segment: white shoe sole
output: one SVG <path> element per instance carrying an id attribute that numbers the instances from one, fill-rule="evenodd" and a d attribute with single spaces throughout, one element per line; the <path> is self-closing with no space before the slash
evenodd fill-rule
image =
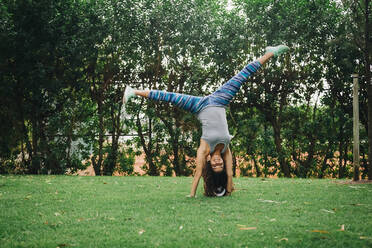
<path id="1" fill-rule="evenodd" d="M 123 103 L 126 104 L 132 96 L 134 90 L 129 86 L 127 86 L 124 92 L 123 99 Z"/>

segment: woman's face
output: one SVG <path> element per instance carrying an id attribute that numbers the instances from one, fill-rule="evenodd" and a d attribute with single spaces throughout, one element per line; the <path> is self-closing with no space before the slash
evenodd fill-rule
<path id="1" fill-rule="evenodd" d="M 212 169 L 215 173 L 219 173 L 223 171 L 224 166 L 224 162 L 221 156 L 221 154 L 213 154 L 210 161 Z"/>

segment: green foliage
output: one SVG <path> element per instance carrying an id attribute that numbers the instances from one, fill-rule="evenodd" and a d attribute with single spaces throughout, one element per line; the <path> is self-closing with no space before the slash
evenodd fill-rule
<path id="1" fill-rule="evenodd" d="M 134 170 L 134 168 L 133 166 L 135 162 L 135 154 L 133 150 L 134 149 L 128 149 L 120 155 L 118 159 L 119 167 L 118 171 L 123 172 L 126 174 L 124 175 L 129 175 L 133 174 Z"/>
<path id="2" fill-rule="evenodd" d="M 336 2 L 331 0 L 299 1 L 289 0 L 281 1 L 235 0 L 233 8 L 226 9 L 227 1 L 218 0 L 198 1 L 181 0 L 177 1 L 134 0 L 118 1 L 0 1 L 0 12 L 0 172 L 63 174 L 93 165 L 96 175 L 111 175 L 117 169 L 127 174 L 133 174 L 134 155 L 145 154 L 144 170 L 151 175 L 168 175 L 186 176 L 191 175 L 201 130 L 195 117 L 168 104 L 156 103 L 142 99 L 135 99 L 123 109 L 121 98 L 126 84 L 141 89 L 158 89 L 196 95 L 210 94 L 246 64 L 262 54 L 266 46 L 285 43 L 292 48 L 289 54 L 273 60 L 245 84 L 231 105 L 228 118 L 231 133 L 235 136 L 231 144 L 235 158 L 243 159 L 240 170 L 245 175 L 268 176 L 272 175 L 304 177 L 351 176 L 351 73 L 366 74 L 365 52 L 356 45 L 368 42 L 361 40 L 356 44 L 350 37 L 350 32 L 366 36 L 355 29 L 363 25 L 362 10 L 351 1 Z M 367 174 L 367 90 L 364 80 L 361 85 L 361 120 L 364 125 L 361 134 L 363 158 L 362 175 Z M 356 20 L 356 26 L 351 25 L 351 20 Z"/>

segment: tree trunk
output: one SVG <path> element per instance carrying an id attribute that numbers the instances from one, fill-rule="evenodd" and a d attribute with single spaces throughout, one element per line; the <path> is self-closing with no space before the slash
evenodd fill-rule
<path id="1" fill-rule="evenodd" d="M 296 151 L 295 142 L 295 138 L 294 136 L 290 137 L 292 138 L 292 149 L 291 153 L 292 159 L 295 163 L 296 164 L 296 168 L 293 171 L 296 177 L 297 176 L 298 176 L 300 172 L 299 173 L 300 162 L 298 158 L 298 155 Z"/>
<path id="2" fill-rule="evenodd" d="M 181 174 L 180 166 L 179 155 L 179 148 L 177 143 L 179 143 L 175 140 L 175 136 L 173 139 L 172 137 L 172 143 L 173 157 L 173 166 L 176 176 L 180 176 Z"/>
<path id="3" fill-rule="evenodd" d="M 75 127 L 75 119 L 74 117 L 71 121 L 71 124 L 68 131 L 67 142 L 66 140 L 67 145 L 67 149 L 66 156 L 67 167 L 73 167 L 71 161 L 71 147 L 73 139 Z"/>
<path id="4" fill-rule="evenodd" d="M 362 179 L 365 179 L 367 177 L 368 179 L 368 173 L 369 171 L 368 164 L 366 156 L 366 153 L 362 151 L 361 168 L 363 168 Z"/>
<path id="5" fill-rule="evenodd" d="M 274 131 L 274 140 L 276 148 L 279 158 L 278 157 L 281 170 L 285 177 L 291 177 L 290 172 L 288 161 L 285 158 L 282 148 L 282 141 L 280 135 L 280 128 L 278 124 L 274 123 L 272 123 Z"/>
<path id="6" fill-rule="evenodd" d="M 264 172 L 264 177 L 267 177 L 267 173 L 269 165 L 267 152 L 265 151 L 264 155 L 263 153 L 264 159 L 264 170 L 263 174 Z M 264 126 L 264 131 L 266 137 L 267 129 L 267 125 L 265 121 Z M 266 141 L 265 142 L 266 144 Z"/>
<path id="7" fill-rule="evenodd" d="M 39 172 L 40 168 L 40 157 L 38 143 L 39 137 L 38 133 L 39 133 L 38 127 L 38 123 L 34 116 L 34 118 L 31 120 L 32 126 L 32 144 L 31 142 L 32 148 L 32 158 L 29 171 L 30 174 L 36 174 Z"/>
<path id="8" fill-rule="evenodd" d="M 369 33 L 370 29 L 369 22 L 369 5 L 370 1 L 366 0 L 365 3 L 365 38 L 366 50 L 364 54 L 365 58 L 365 70 L 367 87 L 368 99 L 368 141 L 369 145 L 368 152 L 369 154 L 368 159 L 369 163 L 368 170 L 368 179 L 372 181 L 372 92 L 371 63 L 370 59 L 371 51 L 370 34 Z"/>
<path id="9" fill-rule="evenodd" d="M 93 166 L 96 176 L 102 176 L 102 172 L 101 168 L 103 159 L 103 151 L 104 133 L 104 129 L 102 103 L 101 97 L 98 97 L 97 102 L 98 107 L 97 112 L 98 110 L 99 128 L 99 138 L 98 142 L 99 147 L 98 152 L 98 159 L 94 158 L 92 158 L 92 162 Z"/>
<path id="10" fill-rule="evenodd" d="M 172 144 L 173 156 L 174 156 L 173 161 L 173 166 L 176 176 L 178 176 L 182 175 L 182 172 L 180 164 L 179 151 L 179 142 L 178 142 L 180 134 L 178 129 L 177 131 L 177 129 L 179 126 L 180 125 L 178 120 L 176 119 L 175 118 L 176 130 L 174 131 L 173 132 L 172 127 L 169 122 L 168 126 L 169 125 L 168 129 L 170 129 L 171 139 Z"/>
<path id="11" fill-rule="evenodd" d="M 28 131 L 26 127 L 24 118 L 22 115 L 22 132 L 23 132 L 22 136 L 22 140 L 24 140 L 26 144 L 26 149 L 29 156 L 28 161 L 32 161 L 33 155 L 32 146 L 30 140 L 29 141 Z"/>
<path id="12" fill-rule="evenodd" d="M 363 42 L 365 46 L 363 50 L 364 58 L 364 69 L 367 94 L 368 108 L 367 106 L 368 118 L 368 122 L 366 127 L 368 135 L 368 175 L 368 179 L 372 181 L 372 98 L 371 63 L 371 48 L 370 25 L 370 0 L 364 0 L 364 9 L 361 9 L 364 15 L 364 25 L 363 29 L 364 33 L 364 40 Z M 358 5 L 361 6 L 363 5 Z"/>
<path id="13" fill-rule="evenodd" d="M 107 163 L 104 164 L 103 170 L 103 174 L 106 176 L 112 176 L 115 170 L 117 158 L 118 143 L 113 139 L 115 139 L 115 135 L 111 135 L 113 140 L 111 145 L 111 149 L 106 160 L 107 160 Z"/>
<path id="14" fill-rule="evenodd" d="M 109 176 L 113 175 L 116 166 L 118 154 L 118 143 L 120 135 L 120 116 L 115 114 L 116 109 L 115 108 L 115 104 L 112 104 L 110 109 L 111 109 L 112 130 L 111 137 L 111 148 L 108 155 L 107 162 L 104 167 L 104 175 Z"/>
<path id="15" fill-rule="evenodd" d="M 173 166 L 173 169 L 177 177 L 178 176 L 187 176 L 187 174 L 186 163 L 182 162 L 183 161 L 182 157 L 184 157 L 182 148 L 180 148 L 180 143 L 179 141 L 181 134 L 179 129 L 181 125 L 180 121 L 181 117 L 180 113 L 176 108 L 174 111 L 175 114 L 173 118 L 176 128 L 171 124 L 173 123 L 169 121 L 161 115 L 158 116 L 166 127 L 169 134 L 171 138 L 171 143 L 173 154 L 173 158 L 172 162 Z"/>
<path id="16" fill-rule="evenodd" d="M 333 142 L 329 142 L 325 152 L 325 155 L 322 163 L 321 170 L 318 176 L 318 178 L 324 178 L 324 174 L 327 167 L 327 163 L 328 159 L 330 159 L 332 156 L 330 152 L 331 149 L 333 145 Z"/>
<path id="17" fill-rule="evenodd" d="M 233 161 L 233 177 L 236 177 L 237 161 L 236 157 L 233 151 L 231 149 Z"/>
<path id="18" fill-rule="evenodd" d="M 338 177 L 341 178 L 339 179 L 344 178 L 344 171 L 343 160 L 344 162 L 343 156 L 344 158 L 343 151 L 344 149 L 343 148 L 344 146 L 343 137 L 340 137 L 339 148 L 339 170 Z"/>
<path id="19" fill-rule="evenodd" d="M 304 162 L 305 172 L 305 177 L 308 177 L 312 166 L 313 161 L 314 163 L 315 148 L 316 138 L 314 134 L 315 133 L 310 133 L 309 137 L 307 138 L 310 140 L 310 144 L 308 150 L 308 155 L 306 161 Z M 313 110 L 312 117 L 312 123 L 316 123 L 316 117 L 317 107 L 317 103 L 316 103 Z"/>
<path id="20" fill-rule="evenodd" d="M 368 133 L 368 175 L 368 179 L 371 180 L 372 180 L 372 86 L 371 77 L 370 77 L 367 82 L 369 84 L 368 87 L 368 129 L 367 127 Z"/>
<path id="21" fill-rule="evenodd" d="M 315 148 L 315 143 L 316 141 L 314 137 L 310 137 L 311 140 L 308 152 L 308 155 L 306 161 L 304 163 L 304 169 L 305 167 L 304 176 L 307 177 L 308 177 L 311 169 L 311 166 L 314 160 Z"/>
<path id="22" fill-rule="evenodd" d="M 345 178 L 347 176 L 346 172 L 347 172 L 346 168 L 347 170 L 347 165 L 348 159 L 347 155 L 348 149 L 348 142 L 345 142 L 344 149 L 344 158 L 343 156 L 344 163 L 343 161 L 344 166 L 343 169 L 344 167 L 343 172 Z"/>
<path id="23" fill-rule="evenodd" d="M 30 161 L 32 161 L 33 155 L 32 146 L 29 137 L 29 131 L 26 126 L 25 121 L 26 123 L 24 112 L 24 103 L 22 97 L 17 98 L 17 106 L 20 114 L 20 118 L 21 122 L 20 121 L 21 128 L 20 126 L 21 132 L 21 139 L 22 145 L 21 143 L 22 153 L 22 161 L 23 165 L 27 168 L 29 164 Z M 28 159 L 26 162 L 26 160 L 24 152 L 24 146 L 23 142 L 25 142 L 27 154 L 28 154 Z M 22 87 L 17 87 L 17 89 L 21 92 L 18 92 L 18 95 L 21 96 L 23 95 Z"/>
<path id="24" fill-rule="evenodd" d="M 261 172 L 257 161 L 255 157 L 253 156 L 254 165 L 256 172 L 256 177 L 260 177 L 261 176 Z"/>
<path id="25" fill-rule="evenodd" d="M 46 129 L 46 125 L 43 123 L 47 123 L 47 119 L 44 119 L 40 121 L 40 151 L 42 155 L 43 159 L 44 173 L 51 174 L 62 174 L 65 172 L 64 169 L 58 161 L 56 155 L 53 153 L 49 144 L 49 140 L 46 134 L 47 130 Z"/>
<path id="26" fill-rule="evenodd" d="M 149 116 L 149 142 L 147 145 L 146 143 L 142 129 L 142 126 L 140 120 L 139 113 L 137 113 L 137 123 L 138 133 L 140 140 L 142 146 L 144 150 L 146 158 L 145 159 L 149 166 L 148 169 L 148 174 L 152 176 L 155 176 L 159 175 L 159 172 L 154 162 L 153 163 L 152 144 L 151 136 L 152 128 L 152 120 Z"/>
<path id="27" fill-rule="evenodd" d="M 344 124 L 346 121 L 344 117 L 342 116 L 340 116 L 339 127 L 339 133 L 338 138 L 339 142 L 339 146 L 338 151 L 339 149 L 339 178 L 343 178 L 346 176 L 345 174 L 347 159 L 347 155 L 348 143 L 345 136 L 344 128 L 345 128 Z"/>

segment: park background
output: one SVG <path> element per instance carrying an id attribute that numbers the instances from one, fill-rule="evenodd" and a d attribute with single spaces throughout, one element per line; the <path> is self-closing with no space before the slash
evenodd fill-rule
<path id="1" fill-rule="evenodd" d="M 124 108 L 121 100 L 125 86 L 143 89 L 158 89 L 196 95 L 208 95 L 234 75 L 249 62 L 262 55 L 266 46 L 285 43 L 291 48 L 289 53 L 270 62 L 246 83 L 229 107 L 227 114 L 230 132 L 234 137 L 231 143 L 234 160 L 234 170 L 241 176 L 272 177 L 350 178 L 353 174 L 353 135 L 352 74 L 359 74 L 360 144 L 360 178 L 372 178 L 371 148 L 372 138 L 371 42 L 370 25 L 371 1 L 294 0 L 276 1 L 270 0 L 242 0 L 230 1 L 194 0 L 78 1 L 74 0 L 56 1 L 16 1 L 2 0 L 0 6 L 0 173 L 31 174 L 59 174 L 74 173 L 90 166 L 97 175 L 135 175 L 134 164 L 139 155 L 144 158 L 140 166 L 143 175 L 191 176 L 201 132 L 199 124 L 194 116 L 168 104 L 161 104 L 142 99 L 135 99 Z"/>

